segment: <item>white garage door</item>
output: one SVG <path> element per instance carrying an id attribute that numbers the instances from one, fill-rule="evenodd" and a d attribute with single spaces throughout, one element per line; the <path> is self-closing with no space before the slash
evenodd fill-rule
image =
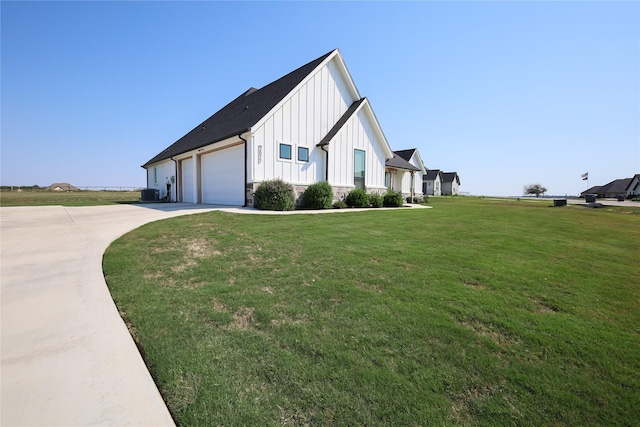
<path id="1" fill-rule="evenodd" d="M 193 159 L 186 159 L 182 161 L 182 198 L 183 202 L 188 203 L 196 203 L 194 196 L 194 176 L 193 178 L 194 164 Z"/>
<path id="2" fill-rule="evenodd" d="M 244 146 L 240 145 L 201 156 L 202 193 L 202 202 L 206 204 L 216 204 L 240 206 L 244 204 Z"/>

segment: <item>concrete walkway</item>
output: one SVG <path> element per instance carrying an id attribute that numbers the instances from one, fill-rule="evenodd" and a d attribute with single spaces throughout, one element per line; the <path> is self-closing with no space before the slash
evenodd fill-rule
<path id="1" fill-rule="evenodd" d="M 216 207 L 172 204 L 173 205 L 122 205 L 91 207 L 0 207 L 1 237 L 1 394 L 0 425 L 8 426 L 174 426 L 173 421 L 156 387 L 109 294 L 102 272 L 102 256 L 109 244 L 119 236 L 148 222 L 180 215 L 211 211 Z"/>
<path id="2" fill-rule="evenodd" d="M 88 207 L 0 207 L 1 359 L 1 393 L 0 426 L 174 426 L 173 421 L 137 349 L 112 300 L 103 277 L 102 264 L 103 253 L 111 242 L 123 234 L 146 223 L 175 216 L 218 210 L 240 213 L 269 214 L 276 213 L 246 208 L 226 208 L 213 206 L 181 204 L 154 204 L 150 205 L 119 205 Z M 360 209 L 287 212 L 292 214 L 335 213 L 355 212 Z"/>

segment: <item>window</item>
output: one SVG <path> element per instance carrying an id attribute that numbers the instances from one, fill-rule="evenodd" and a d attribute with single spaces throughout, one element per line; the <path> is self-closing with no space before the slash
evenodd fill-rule
<path id="1" fill-rule="evenodd" d="M 288 144 L 279 143 L 279 157 L 282 159 L 291 160 L 292 156 L 292 146 Z"/>
<path id="2" fill-rule="evenodd" d="M 365 189 L 365 151 L 355 149 L 354 152 L 354 184 L 356 188 Z"/>
<path id="3" fill-rule="evenodd" d="M 158 180 L 157 167 L 154 167 L 154 184 L 157 184 L 158 182 Z"/>
<path id="4" fill-rule="evenodd" d="M 309 160 L 309 149 L 305 147 L 298 147 L 298 161 L 303 162 L 308 162 Z"/>
<path id="5" fill-rule="evenodd" d="M 385 186 L 388 188 L 390 188 L 391 184 L 391 176 L 390 172 L 386 171 L 385 174 Z"/>

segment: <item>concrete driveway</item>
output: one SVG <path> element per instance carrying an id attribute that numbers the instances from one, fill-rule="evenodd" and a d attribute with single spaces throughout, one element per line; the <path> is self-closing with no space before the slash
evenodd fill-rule
<path id="1" fill-rule="evenodd" d="M 146 223 L 175 216 L 215 210 L 213 206 L 172 204 L 152 205 L 118 205 L 93 207 L 0 207 L 1 313 L 1 399 L 0 425 L 9 426 L 174 426 L 173 421 L 153 381 L 112 300 L 105 283 L 101 265 L 103 253 L 110 243 L 121 235 Z"/>

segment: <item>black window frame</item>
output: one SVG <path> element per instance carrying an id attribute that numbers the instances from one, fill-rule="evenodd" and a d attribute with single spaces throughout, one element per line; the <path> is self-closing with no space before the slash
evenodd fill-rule
<path id="1" fill-rule="evenodd" d="M 297 149 L 297 159 L 299 162 L 303 162 L 305 163 L 309 161 L 309 149 L 308 147 L 304 147 L 298 146 Z M 303 150 L 304 154 L 305 154 L 305 158 L 301 158 L 301 150 Z"/>
<path id="2" fill-rule="evenodd" d="M 365 190 L 366 170 L 366 151 L 357 149 L 354 149 L 354 186 L 361 189 Z M 362 153 L 362 176 L 357 176 L 356 165 L 356 158 L 358 157 L 357 153 Z"/>
<path id="3" fill-rule="evenodd" d="M 291 144 L 279 143 L 279 159 L 288 160 L 292 160 L 292 146 Z M 284 156 L 283 155 L 283 149 L 284 147 L 288 147 L 288 157 Z"/>

